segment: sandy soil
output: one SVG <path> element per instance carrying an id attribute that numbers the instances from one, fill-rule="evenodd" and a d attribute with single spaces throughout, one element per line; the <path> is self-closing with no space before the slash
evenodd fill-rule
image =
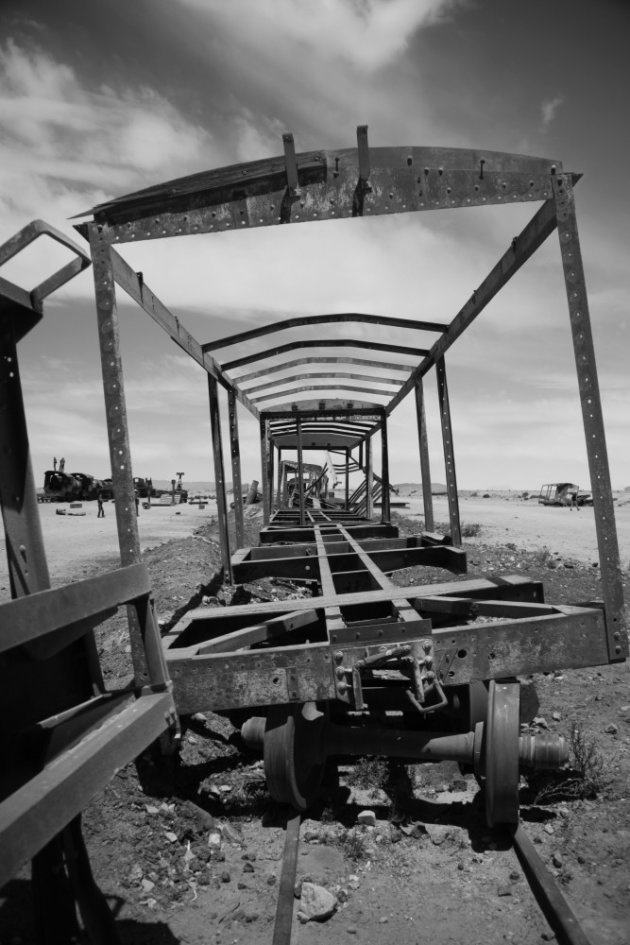
<path id="1" fill-rule="evenodd" d="M 97 502 L 83 502 L 80 509 L 71 509 L 68 503 L 43 503 L 38 506 L 52 586 L 57 586 L 82 574 L 89 567 L 91 572 L 100 564 L 103 569 L 116 566 L 115 558 L 119 558 L 119 547 L 114 506 L 111 502 L 105 503 L 105 518 L 97 519 Z M 148 510 L 140 506 L 138 520 L 141 548 L 144 552 L 165 542 L 190 536 L 196 528 L 210 524 L 216 517 L 216 502 L 210 502 L 203 508 L 197 505 L 162 506 L 154 503 Z M 3 532 L 0 541 L 0 600 L 10 598 L 5 548 L 5 540 Z M 66 515 L 56 514 L 64 510 Z"/>
<path id="2" fill-rule="evenodd" d="M 325 923 L 294 924 L 293 945 L 352 942 L 374 945 L 431 941 L 441 945 L 469 942 L 473 945 L 539 945 L 554 938 L 527 885 L 509 843 L 485 826 L 473 775 L 462 775 L 455 764 L 372 767 L 353 781 L 350 768 L 303 824 L 297 882 L 312 880 L 333 892 L 339 901 L 335 915 Z M 243 748 L 228 720 L 209 713 L 186 720 L 180 764 L 166 777 L 147 759 L 123 769 L 84 812 L 85 833 L 95 875 L 116 915 L 122 945 L 258 945 L 271 940 L 283 845 L 282 812 L 268 798 L 261 761 Z M 522 785 L 521 816 L 546 865 L 555 874 L 593 945 L 627 945 L 630 926 L 630 804 L 630 705 L 628 664 L 534 677 L 541 705 L 534 731 L 547 729 L 568 736 L 577 724 L 596 753 L 595 786 L 579 795 L 538 796 L 539 785 Z M 544 582 L 546 599 L 561 604 L 600 596 L 592 511 L 544 508 L 517 498 L 461 497 L 463 525 L 481 524 L 480 535 L 465 541 L 471 574 L 524 573 Z M 155 592 L 158 615 L 166 622 L 219 589 L 207 587 L 219 561 L 214 508 L 183 507 L 140 511 L 141 543 Z M 117 545 L 114 515 L 97 521 L 95 505 L 87 504 L 85 517 L 56 516 L 55 506 L 42 506 L 43 531 L 54 583 L 73 580 L 116 565 Z M 34 945 L 27 868 L 0 895 L 0 944 Z M 129 671 L 126 623 L 123 613 L 98 632 L 97 643 L 109 683 L 121 682 Z M 630 580 L 630 505 L 616 503 L 625 583 Z M 410 569 L 395 576 L 400 586 L 448 578 L 444 572 L 428 577 L 425 569 Z M 399 519 L 401 534 L 417 533 L 421 500 L 411 497 L 410 519 Z M 376 827 L 360 827 L 357 814 L 368 807 L 376 815 Z M 436 522 L 448 521 L 446 498 L 435 497 Z M 549 570 L 541 545 L 565 561 Z M 259 508 L 246 523 L 254 543 Z M 0 575 L 0 598 L 9 592 L 5 573 Z M 247 593 L 279 591 L 247 584 Z"/>
<path id="3" fill-rule="evenodd" d="M 593 508 L 586 506 L 577 511 L 562 507 L 546 507 L 538 504 L 535 499 L 525 500 L 519 497 L 491 495 L 488 499 L 463 495 L 460 499 L 460 517 L 462 526 L 480 524 L 483 531 L 471 542 L 513 543 L 526 550 L 537 550 L 544 547 L 563 558 L 569 558 L 589 564 L 599 560 Z M 622 566 L 627 569 L 630 565 L 630 494 L 620 493 L 615 504 L 615 515 Z M 424 517 L 422 499 L 415 496 L 401 497 L 401 501 L 409 502 L 409 509 L 400 509 L 400 513 L 413 519 Z M 448 523 L 448 508 L 446 496 L 434 496 L 435 524 Z"/>

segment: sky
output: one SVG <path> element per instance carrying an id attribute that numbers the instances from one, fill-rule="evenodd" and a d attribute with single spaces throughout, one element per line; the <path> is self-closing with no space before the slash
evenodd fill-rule
<path id="1" fill-rule="evenodd" d="M 462 147 L 513 152 L 555 159 L 584 176 L 575 188 L 613 487 L 630 486 L 628 265 L 627 120 L 629 5 L 625 0 L 528 0 L 234 0 L 109 0 L 105 4 L 71 0 L 4 0 L 0 5 L 0 244 L 33 219 L 42 218 L 82 243 L 70 218 L 110 198 L 190 173 L 282 153 L 282 133 L 292 131 L 298 151 L 356 146 L 356 125 L 368 124 L 370 145 Z M 121 253 L 201 343 L 292 315 L 352 311 L 449 322 L 533 214 L 536 206 L 520 205 L 265 228 L 120 246 Z M 537 489 L 544 482 L 570 480 L 588 488 L 588 470 L 558 241 L 555 233 L 446 355 L 459 488 Z M 48 299 L 42 321 L 18 346 L 36 483 L 55 457 L 65 456 L 67 470 L 110 475 L 91 270 Z M 139 309 L 119 292 L 123 364 L 134 475 L 170 480 L 181 469 L 189 480 L 214 480 L 205 374 Z M 391 481 L 420 481 L 414 399 L 408 397 L 389 419 Z M 30 289 L 69 258 L 46 238 L 0 269 L 0 275 Z M 432 478 L 445 481 L 434 372 L 425 381 Z M 243 479 L 261 478 L 257 423 L 239 408 Z"/>

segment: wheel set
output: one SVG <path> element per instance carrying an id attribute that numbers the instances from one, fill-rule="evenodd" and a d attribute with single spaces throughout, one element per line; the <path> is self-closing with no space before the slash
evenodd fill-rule
<path id="1" fill-rule="evenodd" d="M 477 719 L 481 714 L 481 702 L 485 701 L 485 720 L 474 722 L 474 731 L 453 736 L 429 738 L 432 733 L 404 733 L 406 748 L 400 748 L 404 736 L 391 729 L 391 753 L 386 742 L 383 750 L 392 757 L 405 757 L 413 763 L 413 738 L 418 735 L 417 762 L 450 758 L 466 764 L 475 771 L 485 798 L 485 816 L 489 826 L 518 823 L 519 795 L 519 754 L 522 750 L 519 719 L 520 686 L 518 682 L 497 682 L 491 680 L 487 689 L 473 683 L 468 704 Z M 242 729 L 245 740 L 263 747 L 265 773 L 270 794 L 278 802 L 287 804 L 300 811 L 305 811 L 314 803 L 319 793 L 326 766 L 327 747 L 334 753 L 332 730 L 341 731 L 341 727 L 329 726 L 326 712 L 313 702 L 295 706 L 276 706 L 271 709 L 266 719 L 253 719 Z M 352 741 L 351 733 L 355 730 L 358 752 L 359 736 L 365 737 L 367 728 L 346 730 L 346 741 Z M 435 755 L 435 746 L 444 745 L 442 753 Z M 556 753 L 556 761 L 563 755 L 560 748 Z"/>

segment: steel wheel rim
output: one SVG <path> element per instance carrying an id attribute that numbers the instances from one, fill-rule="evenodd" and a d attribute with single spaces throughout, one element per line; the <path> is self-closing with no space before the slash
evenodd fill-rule
<path id="1" fill-rule="evenodd" d="M 491 679 L 489 689 L 488 710 L 486 722 L 484 759 L 485 779 L 485 803 L 486 821 L 490 827 L 506 824 L 517 824 L 519 817 L 519 733 L 520 729 L 519 714 L 520 688 L 519 683 L 498 683 Z"/>
<path id="2" fill-rule="evenodd" d="M 297 810 L 307 810 L 313 803 L 319 791 L 324 773 L 325 759 L 321 746 L 324 716 L 314 710 L 314 704 L 307 704 L 294 708 L 284 706 L 271 709 L 267 717 L 264 740 L 264 768 L 269 792 L 274 800 L 291 805 Z"/>

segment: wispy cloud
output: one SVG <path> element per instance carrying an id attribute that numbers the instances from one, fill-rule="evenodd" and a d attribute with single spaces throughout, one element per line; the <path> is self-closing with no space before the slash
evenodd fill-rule
<path id="1" fill-rule="evenodd" d="M 441 18 L 457 5 L 456 0 L 324 0 L 314 3 L 309 0 L 236 0 L 228 4 L 220 0 L 180 0 L 185 4 L 194 7 L 238 33 L 241 39 L 259 44 L 271 38 L 279 51 L 289 43 L 303 51 L 315 52 L 324 60 L 340 59 L 363 71 L 370 72 L 387 66 L 404 51 L 410 39 L 418 29 Z"/>
<path id="2" fill-rule="evenodd" d="M 540 128 L 541 132 L 546 132 L 549 127 L 554 120 L 559 109 L 565 102 L 564 96 L 560 95 L 557 95 L 550 99 L 545 99 L 541 104 L 541 124 Z"/>

